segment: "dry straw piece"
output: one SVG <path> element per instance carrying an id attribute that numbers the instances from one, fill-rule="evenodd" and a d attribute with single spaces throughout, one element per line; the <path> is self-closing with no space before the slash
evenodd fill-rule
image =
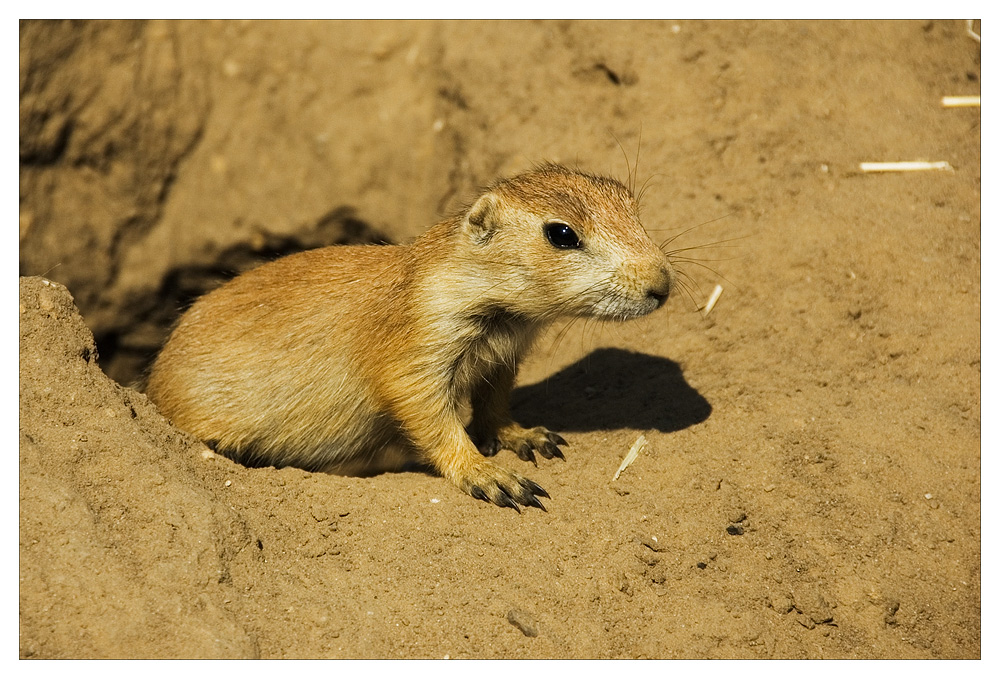
<path id="1" fill-rule="evenodd" d="M 975 32 L 974 27 L 974 20 L 966 20 L 966 27 L 967 35 L 976 41 L 976 42 L 981 43 L 981 36 Z"/>
<path id="2" fill-rule="evenodd" d="M 960 95 L 958 96 L 943 96 L 941 99 L 941 106 L 945 108 L 974 107 L 981 107 L 981 95 Z"/>
<path id="3" fill-rule="evenodd" d="M 613 478 L 613 481 L 618 479 L 623 471 L 636 459 L 640 451 L 646 447 L 648 443 L 644 435 L 640 434 L 629 450 L 615 474 Z"/>
<path id="4" fill-rule="evenodd" d="M 860 168 L 862 172 L 904 172 L 938 170 L 954 172 L 954 170 L 948 161 L 937 161 L 933 162 L 925 161 L 902 161 L 898 162 L 860 162 Z"/>
<path id="5" fill-rule="evenodd" d="M 714 288 L 702 310 L 705 317 L 711 312 L 723 292 L 723 288 L 721 285 L 717 284 Z"/>

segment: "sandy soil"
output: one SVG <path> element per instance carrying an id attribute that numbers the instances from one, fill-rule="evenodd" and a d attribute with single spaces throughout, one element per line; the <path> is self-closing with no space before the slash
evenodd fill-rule
<path id="1" fill-rule="evenodd" d="M 979 93 L 979 47 L 961 22 L 666 23 L 30 23 L 21 25 L 20 412 L 20 657 L 515 658 L 976 658 L 980 646 L 980 110 L 943 110 L 940 96 Z M 525 367 L 513 399 L 519 420 L 560 430 L 570 441 L 566 460 L 528 464 L 501 452 L 500 461 L 531 476 L 552 494 L 548 512 L 502 510 L 464 496 L 439 478 L 415 472 L 356 478 L 237 466 L 170 425 L 132 383 L 185 303 L 240 270 L 289 251 L 329 243 L 408 239 L 472 197 L 478 185 L 546 159 L 626 178 L 629 173 L 619 142 L 645 184 L 643 220 L 656 240 L 667 240 L 690 286 L 661 312 L 629 324 L 572 323 L 552 329 Z M 859 161 L 948 160 L 954 172 L 862 175 Z M 640 433 L 650 447 L 614 482 L 615 469 Z M 726 290 L 708 318 L 695 310 L 717 282 Z"/>

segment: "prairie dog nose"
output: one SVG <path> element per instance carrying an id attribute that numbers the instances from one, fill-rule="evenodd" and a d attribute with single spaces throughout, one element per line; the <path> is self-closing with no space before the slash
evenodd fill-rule
<path id="1" fill-rule="evenodd" d="M 670 293 L 674 286 L 675 275 L 672 268 L 668 263 L 665 262 L 657 268 L 647 289 L 647 294 L 656 300 L 658 307 L 662 306 L 668 298 Z"/>

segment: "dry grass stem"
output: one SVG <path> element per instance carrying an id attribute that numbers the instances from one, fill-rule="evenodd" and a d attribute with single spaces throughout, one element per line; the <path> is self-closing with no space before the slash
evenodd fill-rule
<path id="1" fill-rule="evenodd" d="M 647 446 L 647 441 L 644 435 L 640 434 L 629 450 L 615 474 L 612 480 L 617 480 L 621 474 L 637 457 L 640 451 Z"/>
<path id="2" fill-rule="evenodd" d="M 907 172 L 937 170 L 954 172 L 954 170 L 948 161 L 900 161 L 898 162 L 860 162 L 860 170 L 867 173 L 878 172 Z"/>

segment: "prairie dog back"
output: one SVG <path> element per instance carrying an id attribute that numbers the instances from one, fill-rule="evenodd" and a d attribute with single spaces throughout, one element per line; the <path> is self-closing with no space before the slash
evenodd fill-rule
<path id="1" fill-rule="evenodd" d="M 173 422 L 238 461 L 256 465 L 293 466 L 344 473 L 378 472 L 412 461 L 428 464 L 471 496 L 517 509 L 523 504 L 544 508 L 539 498 L 549 496 L 539 485 L 486 459 L 501 449 L 510 449 L 523 459 L 562 457 L 562 437 L 542 427 L 526 429 L 514 423 L 507 404 L 519 362 L 544 326 L 562 315 L 625 320 L 648 314 L 664 304 L 674 285 L 674 269 L 641 227 L 634 198 L 620 182 L 549 165 L 493 184 L 463 213 L 437 224 L 409 246 L 334 246 L 295 254 L 251 270 L 201 298 L 185 313 L 152 367 L 146 393 Z M 466 425 L 459 414 L 471 404 L 473 418 Z"/>

